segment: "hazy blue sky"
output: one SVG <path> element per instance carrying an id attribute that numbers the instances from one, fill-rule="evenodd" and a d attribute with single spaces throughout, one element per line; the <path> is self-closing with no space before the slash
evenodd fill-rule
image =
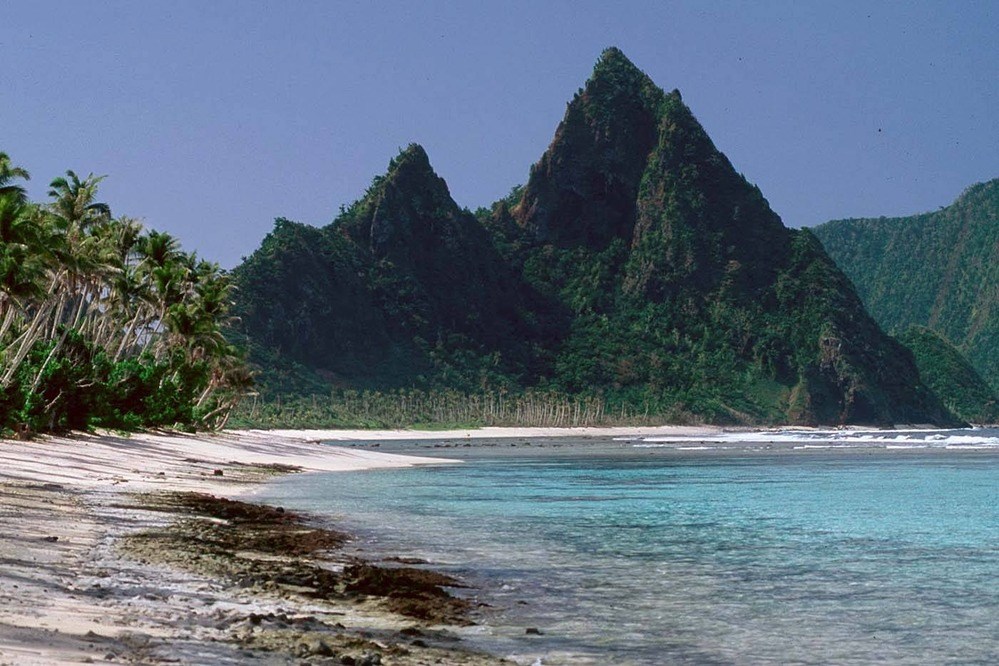
<path id="1" fill-rule="evenodd" d="M 116 214 L 130 214 L 180 237 L 185 247 L 230 267 L 255 249 L 278 215 L 313 224 L 328 224 L 340 206 L 357 199 L 402 145 L 419 141 L 460 204 L 473 208 L 493 202 L 523 180 L 550 140 L 567 102 L 583 83 L 604 46 L 617 45 L 662 87 L 678 89 L 719 147 L 766 196 L 788 226 L 812 225 L 835 217 L 911 214 L 949 204 L 967 185 L 999 176 L 999 1 L 971 2 L 529 2 L 56 2 L 0 0 L 0 148 L 32 172 L 31 194 L 43 198 L 50 180 L 68 168 L 109 175 L 101 192 Z"/>

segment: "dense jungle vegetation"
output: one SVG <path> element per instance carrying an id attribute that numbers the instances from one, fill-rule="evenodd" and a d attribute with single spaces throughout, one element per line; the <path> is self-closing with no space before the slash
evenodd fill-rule
<path id="1" fill-rule="evenodd" d="M 481 403 L 500 391 L 600 400 L 606 413 L 642 414 L 665 420 L 702 420 L 725 423 L 958 423 L 920 379 L 912 354 L 880 329 L 865 310 L 853 287 L 810 232 L 788 230 L 760 192 L 719 151 L 676 91 L 665 93 L 616 49 L 608 49 L 569 105 L 550 146 L 531 169 L 527 182 L 490 208 L 473 213 L 457 205 L 420 145 L 406 147 L 356 203 L 344 208 L 331 224 L 319 228 L 280 219 L 257 251 L 235 270 L 237 329 L 260 373 L 262 397 L 269 404 L 295 394 L 319 409 L 341 390 L 379 391 L 387 401 L 405 391 L 455 391 Z"/>
<path id="2" fill-rule="evenodd" d="M 956 346 L 995 391 L 999 391 L 999 179 L 969 187 L 952 205 L 936 211 L 909 217 L 841 220 L 829 222 L 814 229 L 827 252 L 853 281 L 867 308 L 885 330 L 902 335 L 912 325 L 928 327 Z"/>
<path id="3" fill-rule="evenodd" d="M 953 413 L 963 420 L 978 424 L 999 424 L 999 401 L 995 392 L 954 346 L 926 327 L 912 326 L 899 337 L 900 341 L 913 352 L 922 377 L 927 384 Z"/>
<path id="4" fill-rule="evenodd" d="M 48 202 L 29 202 L 23 185 L 30 175 L 0 152 L 0 430 L 25 436 L 38 432 L 102 427 L 127 430 L 148 427 L 211 428 L 221 426 L 252 380 L 239 352 L 223 335 L 231 299 L 231 282 L 218 266 L 181 250 L 175 237 L 145 228 L 136 220 L 125 216 L 114 217 L 108 204 L 99 201 L 98 189 L 103 177 L 91 175 L 81 178 L 71 170 L 51 182 Z"/>

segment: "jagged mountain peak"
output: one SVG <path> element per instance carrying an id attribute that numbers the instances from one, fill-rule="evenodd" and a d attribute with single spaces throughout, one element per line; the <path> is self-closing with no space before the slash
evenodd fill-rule
<path id="1" fill-rule="evenodd" d="M 391 160 L 387 171 L 387 175 L 403 170 L 429 171 L 433 174 L 433 169 L 430 163 L 429 157 L 425 149 L 419 144 L 414 142 L 409 144 L 404 148 L 400 150 L 399 154 Z"/>
<path id="2" fill-rule="evenodd" d="M 617 47 L 608 47 L 601 54 L 594 67 L 590 82 L 599 82 L 606 81 L 620 83 L 626 81 L 631 81 L 640 83 L 651 82 L 650 78 L 643 72 Z"/>
<path id="3" fill-rule="evenodd" d="M 514 218 L 540 242 L 563 247 L 584 247 L 600 251 L 616 239 L 633 246 L 653 223 L 640 204 L 652 201 L 659 227 L 667 226 L 671 237 L 678 223 L 697 235 L 723 233 L 729 245 L 739 245 L 748 236 L 773 234 L 783 226 L 767 206 L 749 206 L 760 214 L 746 216 L 747 207 L 730 200 L 737 195 L 740 199 L 755 198 L 760 193 L 742 180 L 683 101 L 679 90 L 666 93 L 613 46 L 602 53 L 589 80 L 572 100 L 550 146 L 532 170 L 521 199 L 511 212 Z M 667 200 L 676 204 L 666 220 L 660 215 Z M 684 256 L 677 259 L 692 265 L 693 257 Z"/>
<path id="4" fill-rule="evenodd" d="M 648 154 L 655 145 L 659 112 L 664 96 L 661 90 L 618 49 L 610 47 L 601 55 L 590 78 L 569 104 L 552 142 L 538 163 L 533 167 L 521 199 L 512 212 L 519 224 L 533 233 L 539 241 L 560 246 L 585 246 L 596 249 L 605 247 L 616 238 L 628 239 L 633 224 L 635 201 Z"/>
<path id="5" fill-rule="evenodd" d="M 417 143 L 411 143 L 391 159 L 384 175 L 376 176 L 364 197 L 347 209 L 333 225 L 359 244 L 368 248 L 378 257 L 408 262 L 413 249 L 412 244 L 415 234 L 429 242 L 455 224 L 459 223 L 464 214 L 451 196 L 446 182 L 434 170 L 425 149 Z"/>
<path id="6" fill-rule="evenodd" d="M 605 64 L 610 64 L 612 65 L 616 63 L 625 66 L 635 67 L 633 63 L 626 56 L 621 49 L 615 46 L 609 46 L 602 51 L 597 63 L 598 66 Z"/>
<path id="7" fill-rule="evenodd" d="M 655 116 L 664 93 L 654 82 L 616 47 L 610 47 L 602 53 L 583 89 L 574 98 L 569 106 L 583 107 L 585 114 L 593 121 L 597 121 L 624 131 L 627 124 L 634 122 L 634 113 L 639 110 Z"/>
<path id="8" fill-rule="evenodd" d="M 422 192 L 420 199 L 425 200 L 429 198 L 441 199 L 453 204 L 446 182 L 436 172 L 431 164 L 427 152 L 420 144 L 412 143 L 400 150 L 398 155 L 391 160 L 384 176 L 377 178 L 370 194 L 376 199 L 385 197 L 391 188 L 401 188 L 407 198 Z"/>

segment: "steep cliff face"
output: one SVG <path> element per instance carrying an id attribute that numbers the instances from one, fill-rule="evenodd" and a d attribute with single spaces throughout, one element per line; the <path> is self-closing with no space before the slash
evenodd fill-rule
<path id="1" fill-rule="evenodd" d="M 793 384 L 788 411 L 790 420 L 803 423 L 956 423 L 936 395 L 923 384 L 910 351 L 882 331 L 864 309 L 851 283 L 823 251 L 817 239 L 807 230 L 791 232 L 791 250 L 789 260 L 780 267 L 775 282 L 762 296 L 766 352 L 781 348 L 783 357 L 791 361 L 775 374 Z"/>
<path id="2" fill-rule="evenodd" d="M 634 224 L 636 199 L 648 155 L 655 144 L 658 110 L 663 93 L 617 49 L 609 49 L 601 57 L 591 78 L 570 104 L 549 148 L 532 170 L 521 199 L 512 214 L 541 241 L 559 246 L 584 246 L 593 250 L 604 249 L 613 238 L 629 238 Z"/>
<path id="3" fill-rule="evenodd" d="M 831 256 L 853 281 L 869 311 L 887 331 L 900 333 L 913 325 L 926 326 L 954 343 L 995 390 L 999 388 L 999 179 L 969 187 L 952 205 L 932 213 L 900 218 L 852 219 L 828 222 L 814 230 Z"/>
<path id="4" fill-rule="evenodd" d="M 726 157 L 717 150 L 707 134 L 681 99 L 679 92 L 675 91 L 666 97 L 661 107 L 657 143 L 647 162 L 638 203 L 638 212 L 626 284 L 629 291 L 654 299 L 678 295 L 687 289 L 702 292 L 716 290 L 725 282 L 730 295 L 746 299 L 756 298 L 758 291 L 773 283 L 778 268 L 788 257 L 790 236 L 759 191 L 736 172 Z"/>

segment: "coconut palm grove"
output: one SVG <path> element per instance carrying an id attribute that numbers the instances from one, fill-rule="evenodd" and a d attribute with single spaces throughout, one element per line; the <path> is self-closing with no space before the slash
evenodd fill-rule
<path id="1" fill-rule="evenodd" d="M 223 336 L 232 286 L 218 265 L 183 251 L 175 237 L 144 228 L 136 219 L 114 215 L 110 206 L 98 199 L 102 176 L 81 177 L 72 171 L 51 181 L 48 201 L 28 201 L 23 184 L 31 175 L 0 152 L 0 427 L 26 437 L 35 432 L 102 427 L 127 430 L 146 427 L 221 427 L 251 378 L 235 348 Z"/>

